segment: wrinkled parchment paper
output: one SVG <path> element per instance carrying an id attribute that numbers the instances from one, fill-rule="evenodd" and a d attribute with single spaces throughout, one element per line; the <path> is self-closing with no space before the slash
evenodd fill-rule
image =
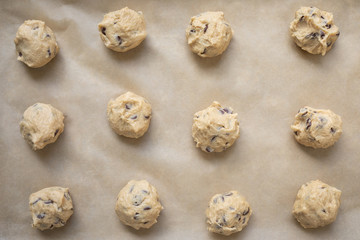
<path id="1" fill-rule="evenodd" d="M 0 127 L 0 239 L 359 239 L 360 205 L 360 66 L 360 2 L 356 0 L 338 1 L 279 1 L 275 0 L 213 1 L 94 1 L 45 1 L 2 0 L 0 7 L 1 45 L 0 72 L 1 76 Z M 209 106 L 213 100 L 232 107 L 239 115 L 241 134 L 236 143 L 226 152 L 218 154 L 207 154 L 196 148 L 191 135 L 193 113 Z M 291 215 L 292 206 L 298 189 L 304 182 L 319 179 L 342 190 L 341 207 L 336 222 L 324 228 L 313 230 L 304 230 Z M 325 57 L 311 55 L 299 49 L 289 37 L 288 28 L 298 7 L 311 5 L 334 13 L 335 22 L 342 32 L 334 47 Z M 164 209 L 152 229 L 136 231 L 120 223 L 114 211 L 116 197 L 121 188 L 131 179 L 146 179 L 157 188 Z M 343 117 L 343 135 L 333 147 L 325 150 L 315 150 L 301 146 L 295 140 L 289 127 L 297 111 L 305 105 L 332 110 Z M 186 43 L 185 30 L 191 17 L 208 10 L 222 10 L 235 33 L 227 51 L 217 58 L 203 59 L 192 53 Z M 152 103 L 153 115 L 149 131 L 141 139 L 135 140 L 117 136 L 109 126 L 106 117 L 106 107 L 109 100 L 129 90 L 147 98 Z M 147 25 L 148 36 L 140 46 L 126 53 L 116 53 L 106 48 L 100 39 L 97 26 L 107 12 L 126 7 L 143 11 Z M 253 208 L 254 214 L 244 230 L 227 238 L 207 232 L 204 213 L 210 198 L 215 194 L 236 189 L 245 196 Z M 55 32 L 61 51 L 49 64 L 39 69 L 31 69 L 17 60 L 13 41 L 18 27 L 27 19 L 41 19 Z M 43 188 L 57 185 L 70 188 L 75 212 L 64 228 L 42 232 L 32 228 L 28 200 L 30 194 Z M 18 125 L 25 108 L 37 102 L 48 103 L 66 113 L 65 130 L 56 142 L 35 153 L 22 138 Z"/>

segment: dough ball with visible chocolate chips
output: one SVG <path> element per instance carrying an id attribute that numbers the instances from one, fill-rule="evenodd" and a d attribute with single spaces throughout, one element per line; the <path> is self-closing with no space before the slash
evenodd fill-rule
<path id="1" fill-rule="evenodd" d="M 305 146 L 316 148 L 327 148 L 333 145 L 340 137 L 342 133 L 342 122 L 341 117 L 330 110 L 316 109 L 306 106 L 299 110 L 291 127 L 294 133 L 295 139 L 301 144 Z"/>
<path id="2" fill-rule="evenodd" d="M 301 186 L 301 187 L 297 194 L 294 204 L 292 213 L 299 223 L 305 228 L 316 228 L 325 226 L 335 221 L 339 210 L 340 204 L 341 191 L 320 181 L 319 179 L 315 181 L 311 181 Z"/>
<path id="3" fill-rule="evenodd" d="M 157 219 L 160 213 L 163 208 L 159 200 L 159 196 L 156 189 L 150 184 L 145 180 L 135 181 L 137 180 L 130 180 L 127 184 L 120 192 L 118 195 L 116 203 L 115 210 L 121 222 L 126 225 L 130 226 L 136 229 L 145 228 L 149 228 L 157 222 Z"/>
<path id="4" fill-rule="evenodd" d="M 192 135 L 197 147 L 201 148 L 205 152 L 221 152 L 232 146 L 239 136 L 240 132 L 239 126 L 239 122 L 237 119 L 237 113 L 233 113 L 233 109 L 229 107 L 222 107 L 218 102 L 214 101 L 209 107 L 205 109 L 194 114 L 193 124 L 192 129 Z"/>
<path id="5" fill-rule="evenodd" d="M 206 211 L 206 221 L 208 225 L 208 230 L 212 232 L 228 236 L 229 235 L 242 230 L 247 225 L 251 215 L 252 211 L 249 204 L 244 197 L 240 195 L 237 191 L 232 191 L 222 194 L 217 194 L 212 197 L 209 203 L 208 207 Z"/>
<path id="6" fill-rule="evenodd" d="M 20 26 L 16 34 L 16 38 L 14 39 L 18 60 L 24 62 L 28 66 L 34 68 L 38 68 L 43 66 L 56 56 L 59 50 L 54 33 L 43 21 L 37 20 L 27 20 Z"/>
<path id="7" fill-rule="evenodd" d="M 148 129 L 150 124 L 151 116 L 152 109 L 150 103 L 146 99 L 131 92 L 128 92 L 115 99 L 111 99 L 108 104 L 107 109 L 107 115 L 110 125 L 115 132 L 120 135 L 127 137 L 134 138 L 138 138 L 144 135 Z"/>
<path id="8" fill-rule="evenodd" d="M 220 12 L 205 12 L 191 18 L 188 28 L 186 29 L 186 33 L 187 41 L 192 51 L 198 55 L 202 57 L 214 57 L 219 55 L 223 53 L 227 48 L 233 35 L 233 31 L 229 24 L 225 21 L 224 17 L 224 13 L 219 11 Z"/>
<path id="9" fill-rule="evenodd" d="M 104 17 L 102 21 L 98 24 L 98 28 L 100 36 L 106 47 L 113 50 L 117 52 L 125 52 L 136 47 L 145 39 L 146 35 L 145 22 L 143 14 L 141 11 L 135 11 L 126 7 L 120 10 L 108 13 Z"/>
<path id="10" fill-rule="evenodd" d="M 62 132 L 64 131 L 64 117 L 63 113 L 49 104 L 37 103 L 27 108 L 20 123 L 20 131 L 25 140 L 32 146 L 33 150 L 43 149 L 47 144 L 54 143 Z"/>
<path id="11" fill-rule="evenodd" d="M 304 50 L 312 54 L 320 54 L 324 56 L 332 47 L 335 42 L 340 34 L 339 29 L 335 24 L 334 26 L 333 14 L 319 9 L 315 7 L 301 7 L 295 14 L 295 19 L 291 22 L 290 26 L 290 30 L 291 36 L 294 40 L 297 45 Z"/>
<path id="12" fill-rule="evenodd" d="M 50 188 L 45 188 L 37 192 L 31 194 L 29 200 L 30 210 L 32 214 L 33 223 L 32 226 L 42 231 L 44 230 L 62 227 L 66 224 L 67 221 L 73 213 L 73 206 L 71 197 L 69 193 L 69 189 L 61 187 L 48 187 Z"/>

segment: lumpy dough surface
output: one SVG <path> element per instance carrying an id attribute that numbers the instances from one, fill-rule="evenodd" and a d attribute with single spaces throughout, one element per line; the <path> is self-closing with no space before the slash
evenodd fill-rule
<path id="1" fill-rule="evenodd" d="M 126 225 L 130 226 L 136 229 L 145 228 L 149 228 L 157 222 L 157 219 L 160 213 L 163 208 L 159 200 L 159 197 L 156 189 L 150 184 L 145 180 L 135 181 L 137 180 L 130 180 L 127 184 L 120 192 L 118 195 L 116 203 L 115 210 L 121 222 Z"/>
<path id="2" fill-rule="evenodd" d="M 233 233 L 241 231 L 247 225 L 251 215 L 252 211 L 249 204 L 244 197 L 240 195 L 237 191 L 232 191 L 222 194 L 217 194 L 212 197 L 207 208 L 206 213 L 208 228 L 209 231 L 225 235 L 229 235 Z"/>
<path id="3" fill-rule="evenodd" d="M 193 138 L 196 143 L 196 147 L 200 147 L 202 151 L 209 152 L 221 152 L 225 150 L 231 146 L 239 136 L 240 132 L 239 127 L 239 123 L 237 119 L 237 113 L 233 113 L 233 109 L 229 107 L 222 107 L 218 102 L 214 101 L 209 107 L 201 111 L 197 112 L 194 116 L 192 130 L 192 134 Z"/>
<path id="4" fill-rule="evenodd" d="M 309 147 L 318 148 L 327 148 L 333 145 L 340 137 L 342 133 L 342 122 L 341 117 L 330 110 L 318 109 L 310 108 L 312 107 L 305 107 L 300 109 L 296 116 L 291 128 L 293 130 L 295 138 L 299 143 Z"/>
<path id="5" fill-rule="evenodd" d="M 27 20 L 20 26 L 16 34 L 14 41 L 18 58 L 17 59 L 23 62 L 30 67 L 35 68 L 42 67 L 55 57 L 59 50 L 54 33 L 43 21 L 37 20 Z"/>
<path id="6" fill-rule="evenodd" d="M 42 231 L 48 229 L 52 229 L 56 227 L 61 227 L 65 225 L 67 221 L 73 213 L 73 206 L 71 197 L 69 193 L 69 189 L 61 187 L 48 187 L 50 188 L 45 188 L 37 192 L 31 194 L 29 200 L 30 209 L 32 216 L 33 222 L 32 226 Z"/>
<path id="7" fill-rule="evenodd" d="M 301 186 L 301 187 L 297 194 L 292 213 L 299 223 L 305 228 L 313 228 L 322 227 L 331 223 L 335 221 L 337 216 L 340 203 L 341 191 L 322 182 L 318 180 L 314 181 L 311 181 Z"/>
<path id="8" fill-rule="evenodd" d="M 23 115 L 23 118 L 20 123 L 20 131 L 25 140 L 31 145 L 34 150 L 42 149 L 48 144 L 55 142 L 64 129 L 64 116 L 62 112 L 48 104 L 37 103 L 27 108 Z"/>
<path id="9" fill-rule="evenodd" d="M 103 21 L 98 24 L 98 28 L 100 36 L 106 47 L 113 50 L 117 52 L 125 52 L 136 47 L 145 39 L 146 35 L 145 22 L 143 14 L 141 11 L 135 11 L 126 7 L 120 10 L 108 13 L 104 16 Z"/>
<path id="10" fill-rule="evenodd" d="M 107 109 L 107 114 L 110 125 L 115 132 L 120 135 L 132 138 L 138 138 L 144 135 L 147 130 L 148 130 L 151 118 L 151 114 L 152 110 L 150 104 L 146 99 L 131 92 L 127 92 L 114 100 L 112 99 L 109 101 Z"/>
<path id="11" fill-rule="evenodd" d="M 212 57 L 217 56 L 223 53 L 227 48 L 231 40 L 233 33 L 233 31 L 229 24 L 225 21 L 223 12 L 206 12 L 191 18 L 190 23 L 186 31 L 187 41 L 192 51 L 198 55 L 202 57 Z"/>
<path id="12" fill-rule="evenodd" d="M 297 45 L 304 50 L 312 54 L 320 54 L 324 56 L 332 47 L 335 42 L 340 34 L 339 29 L 335 24 L 334 26 L 333 14 L 325 11 L 320 10 L 315 7 L 301 7 L 295 14 L 295 19 L 291 22 L 290 27 L 290 32 L 292 37 Z"/>

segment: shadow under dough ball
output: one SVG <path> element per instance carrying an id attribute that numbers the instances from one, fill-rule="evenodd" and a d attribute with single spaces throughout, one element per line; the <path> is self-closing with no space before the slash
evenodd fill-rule
<path id="1" fill-rule="evenodd" d="M 126 7 L 122 9 L 117 11 L 107 13 L 104 17 L 102 21 L 98 24 L 98 28 L 100 36 L 106 47 L 114 51 L 119 52 L 125 52 L 136 47 L 144 40 L 146 36 L 145 21 L 142 11 L 135 11 Z"/>
<path id="2" fill-rule="evenodd" d="M 244 197 L 240 195 L 237 191 L 232 191 L 222 194 L 217 194 L 212 197 L 207 208 L 206 213 L 208 228 L 209 231 L 227 236 L 240 231 L 247 226 L 249 220 L 252 213 L 251 207 Z"/>
<path id="3" fill-rule="evenodd" d="M 201 148 L 202 151 L 207 152 L 221 152 L 232 146 L 234 142 L 238 139 L 240 132 L 239 126 L 239 122 L 237 119 L 237 113 L 233 113 L 232 108 L 228 107 L 222 107 L 219 102 L 214 101 L 209 107 L 205 109 L 194 114 L 192 129 L 192 135 L 197 147 Z"/>
<path id="4" fill-rule="evenodd" d="M 118 195 L 115 208 L 116 213 L 123 224 L 130 226 L 137 230 L 141 228 L 149 228 L 157 222 L 157 219 L 160 213 L 163 208 L 159 200 L 159 196 L 156 189 L 150 184 L 145 180 L 135 181 L 137 180 L 130 180 L 127 184 L 120 192 Z"/>
<path id="5" fill-rule="evenodd" d="M 54 33 L 43 21 L 37 20 L 27 20 L 20 26 L 16 34 L 14 41 L 18 58 L 17 59 L 23 62 L 28 66 L 33 68 L 37 68 L 41 67 L 45 65 L 51 60 L 55 57 L 59 50 Z"/>
<path id="6" fill-rule="evenodd" d="M 330 110 L 316 109 L 306 106 L 299 110 L 291 127 L 293 131 L 296 140 L 301 144 L 308 147 L 316 148 L 327 148 L 335 144 L 335 143 L 340 137 L 342 133 L 342 122 L 341 117 Z"/>
<path id="7" fill-rule="evenodd" d="M 304 50 L 312 54 L 320 54 L 324 56 L 332 47 L 335 42 L 340 34 L 339 29 L 335 24 L 334 26 L 333 14 L 325 11 L 320 10 L 315 7 L 301 7 L 295 14 L 295 18 L 290 24 L 290 32 L 291 36 L 294 40 L 297 45 Z"/>
<path id="8" fill-rule="evenodd" d="M 148 129 L 150 124 L 151 116 L 152 109 L 150 103 L 146 99 L 131 92 L 128 92 L 115 99 L 111 99 L 108 104 L 107 109 L 107 117 L 110 125 L 113 130 L 118 134 L 126 137 L 133 138 L 138 138 L 144 135 Z"/>
<path id="9" fill-rule="evenodd" d="M 43 149 L 47 144 L 54 143 L 62 132 L 64 131 L 64 116 L 62 112 L 48 104 L 41 103 L 37 103 L 27 108 L 20 123 L 20 131 L 25 140 L 32 146 L 33 150 Z"/>
<path id="10" fill-rule="evenodd" d="M 325 226 L 335 221 L 339 210 L 340 204 L 341 191 L 324 183 L 319 180 L 311 181 L 301 186 L 297 194 L 296 199 L 294 203 L 292 212 L 294 216 L 303 228 L 316 228 Z"/>
<path id="11" fill-rule="evenodd" d="M 66 224 L 67 221 L 73 213 L 73 206 L 71 197 L 68 188 L 58 187 L 48 187 L 50 188 L 45 188 L 37 192 L 31 194 L 29 198 L 29 203 L 30 209 L 32 216 L 33 222 L 32 226 L 42 231 L 44 230 L 62 227 Z"/>
<path id="12" fill-rule="evenodd" d="M 205 12 L 191 18 L 188 28 L 186 30 L 186 36 L 188 44 L 193 52 L 202 57 L 214 57 L 219 55 L 223 53 L 227 48 L 231 40 L 233 33 L 233 31 L 229 23 L 226 22 L 224 18 L 224 13 L 219 11 L 220 12 Z"/>

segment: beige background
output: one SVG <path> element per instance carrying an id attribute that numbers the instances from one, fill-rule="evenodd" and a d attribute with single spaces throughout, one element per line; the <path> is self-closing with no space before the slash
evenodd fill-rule
<path id="1" fill-rule="evenodd" d="M 0 8 L 0 72 L 1 76 L 0 117 L 0 239 L 359 239 L 360 233 L 360 100 L 359 96 L 360 82 L 360 2 L 356 0 L 338 1 L 278 1 L 274 0 L 224 1 L 70 1 L 20 1 L 2 0 Z M 195 112 L 209 106 L 213 100 L 232 107 L 239 115 L 241 134 L 237 142 L 226 152 L 219 154 L 205 154 L 196 148 L 191 136 L 192 117 Z M 319 179 L 342 190 L 342 202 L 337 221 L 330 226 L 315 230 L 304 230 L 291 215 L 292 205 L 299 188 L 304 182 Z M 333 49 L 324 57 L 307 54 L 294 45 L 288 34 L 288 27 L 298 7 L 310 5 L 332 12 L 341 34 Z M 146 179 L 156 187 L 165 208 L 151 230 L 136 231 L 121 224 L 113 210 L 118 191 L 131 179 Z M 335 146 L 326 150 L 315 150 L 300 146 L 293 138 L 290 125 L 296 112 L 304 105 L 320 108 L 329 108 L 343 117 L 343 135 Z M 211 59 L 203 59 L 192 53 L 186 43 L 185 30 L 191 16 L 210 10 L 222 10 L 236 33 L 227 51 L 221 56 Z M 127 53 L 116 53 L 104 47 L 97 30 L 97 24 L 107 12 L 119 9 L 126 6 L 143 11 L 147 24 L 148 37 L 139 47 Z M 117 136 L 108 125 L 106 118 L 107 101 L 129 90 L 143 96 L 151 102 L 153 109 L 153 118 L 148 132 L 142 139 L 133 140 Z M 61 51 L 55 59 L 43 68 L 31 69 L 17 61 L 13 42 L 17 29 L 27 19 L 42 19 L 55 32 Z M 204 212 L 212 195 L 231 190 L 238 190 L 247 198 L 254 212 L 246 230 L 226 238 L 207 232 Z M 54 185 L 69 187 L 74 201 L 75 211 L 65 228 L 42 232 L 31 228 L 31 219 L 28 207 L 28 197 L 32 192 Z M 65 131 L 55 143 L 35 153 L 21 137 L 18 124 L 25 109 L 36 102 L 49 103 L 66 114 Z"/>

